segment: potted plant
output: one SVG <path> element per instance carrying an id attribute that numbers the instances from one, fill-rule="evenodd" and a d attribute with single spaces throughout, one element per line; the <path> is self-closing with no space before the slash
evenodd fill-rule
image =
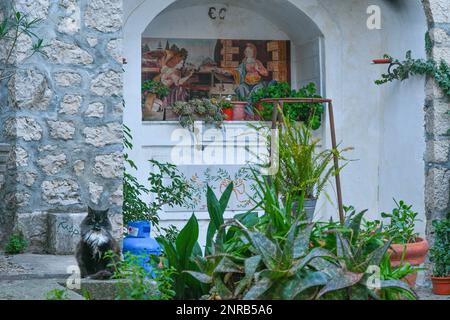
<path id="1" fill-rule="evenodd" d="M 213 104 L 215 101 L 216 103 L 222 111 L 226 118 L 225 120 L 227 121 L 231 121 L 234 120 L 233 108 L 233 104 L 229 100 L 221 98 L 219 101 L 213 100 Z"/>
<path id="2" fill-rule="evenodd" d="M 435 234 L 435 242 L 430 252 L 430 259 L 434 264 L 432 278 L 431 276 L 433 287 L 433 293 L 440 295 L 450 295 L 450 219 L 438 220 L 433 221 L 433 226 Z"/>
<path id="3" fill-rule="evenodd" d="M 231 102 L 233 106 L 233 119 L 236 121 L 241 121 L 245 120 L 246 116 L 246 112 L 245 111 L 246 107 L 248 104 L 248 102 L 242 101 L 235 101 Z"/>
<path id="4" fill-rule="evenodd" d="M 393 267 L 398 267 L 406 263 L 416 267 L 424 263 L 429 247 L 427 240 L 420 237 L 418 233 L 415 232 L 415 223 L 420 220 L 417 219 L 418 213 L 413 211 L 411 205 L 407 205 L 404 201 L 397 202 L 394 198 L 397 207 L 393 209 L 391 213 L 381 213 L 382 218 L 388 218 L 390 223 L 384 226 L 384 233 L 387 238 L 393 242 L 390 250 L 391 258 L 391 263 Z M 411 287 L 415 287 L 417 277 L 417 273 L 406 276 L 405 280 Z"/>
<path id="5" fill-rule="evenodd" d="M 258 90 L 253 93 L 251 97 L 257 116 L 260 120 L 271 121 L 273 112 L 274 104 L 270 103 L 265 103 L 259 102 L 263 99 L 270 98 L 322 98 L 317 93 L 316 85 L 311 83 L 297 90 L 292 90 L 288 82 L 278 82 Z M 283 108 L 283 112 L 286 117 L 293 121 L 302 121 L 311 129 L 316 130 L 321 127 L 322 116 L 324 112 L 324 108 L 323 104 L 317 103 L 313 104 L 299 103 L 286 103 Z"/>
<path id="6" fill-rule="evenodd" d="M 206 124 L 214 124 L 218 129 L 222 126 L 225 116 L 220 107 L 219 102 L 215 99 L 194 99 L 187 102 L 179 101 L 174 104 L 172 108 L 174 113 L 179 116 L 179 120 L 180 124 L 183 128 L 187 128 L 194 132 L 194 127 L 195 121 L 205 121 Z"/>
<path id="7" fill-rule="evenodd" d="M 290 196 L 294 203 L 294 213 L 295 211 L 295 204 L 298 200 L 303 199 L 303 207 L 309 220 L 312 220 L 318 197 L 331 177 L 336 175 L 339 170 L 336 170 L 333 165 L 333 158 L 336 153 L 342 160 L 341 153 L 343 150 L 326 149 L 319 152 L 319 144 L 320 140 L 313 137 L 309 128 L 303 123 L 294 121 L 283 115 L 284 127 L 279 133 L 278 154 L 279 152 L 279 169 L 276 175 L 276 186 L 280 193 L 284 197 Z"/>
<path id="8" fill-rule="evenodd" d="M 165 98 L 169 95 L 170 91 L 169 87 L 168 87 L 160 82 L 152 80 L 146 80 L 142 85 L 143 104 L 144 108 L 143 112 L 144 118 L 152 114 L 153 107 L 156 99 L 161 99 L 161 100 Z"/>

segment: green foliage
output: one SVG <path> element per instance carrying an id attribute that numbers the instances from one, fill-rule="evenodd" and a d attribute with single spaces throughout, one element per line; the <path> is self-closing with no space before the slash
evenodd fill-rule
<path id="1" fill-rule="evenodd" d="M 167 163 L 161 163 L 154 160 L 149 160 L 154 169 L 149 175 L 148 181 L 150 186 L 149 189 L 138 182 L 137 178 L 125 171 L 123 188 L 124 192 L 123 213 L 124 223 L 126 224 L 131 221 L 139 221 L 143 220 L 150 221 L 157 227 L 159 222 L 158 212 L 166 205 L 172 207 L 177 206 L 187 205 L 188 201 L 192 199 L 191 193 L 192 189 L 184 176 L 179 171 L 175 165 Z M 133 149 L 131 132 L 128 127 L 124 126 L 124 144 L 127 150 Z M 141 200 L 141 195 L 151 194 L 154 195 L 153 201 L 148 204 Z M 137 170 L 137 167 L 125 152 L 125 159 L 132 170 Z"/>
<path id="2" fill-rule="evenodd" d="M 284 127 L 279 132 L 279 142 L 278 146 L 279 158 L 279 168 L 276 179 L 280 192 L 284 195 L 289 194 L 295 196 L 302 195 L 306 198 L 317 198 L 323 190 L 330 178 L 335 176 L 343 167 L 336 171 L 333 165 L 333 160 L 335 155 L 342 160 L 342 151 L 331 149 L 326 149 L 318 152 L 320 140 L 313 137 L 308 127 L 301 123 L 295 122 L 284 116 Z"/>
<path id="3" fill-rule="evenodd" d="M 139 264 L 144 257 L 126 253 L 123 261 L 120 261 L 114 265 L 115 272 L 112 278 L 123 280 L 117 283 L 117 293 L 116 300 L 169 300 L 173 298 L 175 294 L 173 287 L 173 282 L 172 277 L 175 271 L 170 268 L 164 268 L 162 269 L 154 268 L 155 275 L 152 280 L 149 273 L 143 266 Z"/>
<path id="4" fill-rule="evenodd" d="M 24 252 L 30 243 L 24 238 L 23 234 L 19 232 L 19 233 L 12 234 L 8 241 L 5 248 L 5 252 L 8 254 L 19 254 Z"/>
<path id="5" fill-rule="evenodd" d="M 67 290 L 63 289 L 51 289 L 46 295 L 46 300 L 70 300 L 68 296 Z"/>
<path id="6" fill-rule="evenodd" d="M 403 81 L 407 79 L 411 76 L 420 75 L 425 75 L 433 78 L 446 95 L 450 95 L 450 67 L 443 59 L 441 62 L 437 62 L 431 59 L 426 60 L 422 59 L 413 59 L 412 56 L 411 51 L 408 51 L 404 61 L 394 60 L 390 55 L 385 55 L 384 57 L 391 60 L 398 65 L 390 74 L 383 74 L 381 79 L 374 82 L 379 85 L 398 80 Z"/>
<path id="7" fill-rule="evenodd" d="M 0 41 L 6 45 L 5 50 L 6 54 L 4 59 L 0 65 L 0 80 L 8 78 L 12 76 L 14 70 L 17 66 L 13 60 L 13 54 L 17 48 L 18 41 L 21 36 L 26 35 L 30 37 L 33 42 L 32 47 L 27 59 L 37 53 L 45 55 L 43 48 L 45 47 L 43 39 L 42 39 L 33 32 L 42 21 L 42 19 L 30 19 L 28 14 L 23 14 L 25 13 L 15 11 L 10 15 L 0 20 Z"/>
<path id="8" fill-rule="evenodd" d="M 276 193 L 269 183 L 262 182 L 262 197 L 265 208 L 273 208 L 272 214 L 267 212 L 253 223 L 243 222 L 236 217 L 233 221 L 224 224 L 216 232 L 211 245 L 212 250 L 209 256 L 195 258 L 198 268 L 187 272 L 197 280 L 210 288 L 209 299 L 287 299 L 370 299 L 416 298 L 414 292 L 403 282 L 395 278 L 405 276 L 415 271 L 410 269 L 400 270 L 382 270 L 383 278 L 378 277 L 378 287 L 370 286 L 373 274 L 368 271 L 371 266 L 381 266 L 391 242 L 383 241 L 382 234 L 363 228 L 363 217 L 366 211 L 357 213 L 352 207 L 347 208 L 347 218 L 344 225 L 332 223 L 317 227 L 311 223 L 301 220 L 301 216 L 292 217 L 289 211 L 280 211 L 275 216 L 273 213 L 284 206 L 275 199 Z M 221 208 L 219 202 L 212 194 L 209 198 L 209 207 Z M 324 241 L 322 234 L 333 237 L 334 241 Z"/>
<path id="9" fill-rule="evenodd" d="M 433 246 L 430 250 L 430 258 L 434 265 L 433 272 L 433 276 L 438 277 L 450 277 L 450 219 L 444 219 L 442 220 L 437 220 L 433 221 L 433 226 L 435 237 L 435 241 Z"/>
<path id="10" fill-rule="evenodd" d="M 388 218 L 390 223 L 384 226 L 384 231 L 386 238 L 391 239 L 393 243 L 398 244 L 406 244 L 415 242 L 418 235 L 415 231 L 415 223 L 420 220 L 417 219 L 418 213 L 412 210 L 412 205 L 408 205 L 403 201 L 398 202 L 394 199 L 395 204 L 396 202 L 397 208 L 392 209 L 392 213 L 381 213 L 382 218 Z"/>
<path id="11" fill-rule="evenodd" d="M 251 100 L 255 106 L 257 105 L 260 100 L 268 98 L 322 98 L 317 93 L 316 85 L 313 82 L 298 90 L 292 90 L 288 82 L 280 82 L 258 90 L 252 95 Z M 324 112 L 324 108 L 323 104 L 290 103 L 284 105 L 284 114 L 289 120 L 296 121 L 303 121 L 310 129 L 317 130 L 321 125 L 322 116 Z M 271 121 L 272 119 L 274 105 L 270 103 L 261 103 L 262 110 L 255 110 L 264 120 Z"/>
<path id="12" fill-rule="evenodd" d="M 161 227 L 160 228 L 161 232 L 163 233 L 165 238 L 169 241 L 175 242 L 178 235 L 180 231 L 173 225 L 169 225 L 167 228 Z"/>
<path id="13" fill-rule="evenodd" d="M 232 109 L 233 108 L 233 104 L 232 104 L 231 100 L 229 100 L 223 97 L 217 99 L 216 98 L 212 98 L 211 101 L 211 103 L 218 106 L 220 110 Z"/>
<path id="14" fill-rule="evenodd" d="M 165 259 L 164 266 L 174 270 L 173 277 L 175 293 L 175 299 L 195 299 L 200 297 L 203 291 L 201 285 L 183 271 L 195 269 L 195 265 L 193 262 L 193 257 L 198 256 L 202 254 L 201 249 L 197 242 L 198 238 L 199 230 L 198 222 L 194 214 L 192 216 L 186 225 L 180 232 L 174 242 L 170 241 L 164 237 L 158 237 L 157 240 L 162 247 Z"/>
<path id="15" fill-rule="evenodd" d="M 386 281 L 396 281 L 401 280 L 410 275 L 418 272 L 422 268 L 412 267 L 409 263 L 405 263 L 398 267 L 394 269 L 391 265 L 390 255 L 386 254 L 383 259 L 380 266 L 380 276 L 381 280 Z M 400 287 L 389 287 L 387 288 L 382 288 L 379 292 L 380 298 L 383 300 L 398 300 L 403 299 L 414 300 L 418 297 L 410 290 L 406 290 Z"/>
<path id="16" fill-rule="evenodd" d="M 220 128 L 223 123 L 225 116 L 222 112 L 223 105 L 221 104 L 224 102 L 220 102 L 215 99 L 196 99 L 186 102 L 180 101 L 176 102 L 172 107 L 174 112 L 179 116 L 179 120 L 182 127 L 187 128 L 193 131 L 195 121 L 204 121 L 208 124 L 215 124 L 216 127 Z"/>
<path id="17" fill-rule="evenodd" d="M 149 94 L 155 94 L 159 99 L 163 99 L 169 95 L 170 93 L 170 88 L 162 83 L 157 81 L 149 80 L 147 80 L 143 82 L 142 87 L 142 93 L 144 97 Z"/>

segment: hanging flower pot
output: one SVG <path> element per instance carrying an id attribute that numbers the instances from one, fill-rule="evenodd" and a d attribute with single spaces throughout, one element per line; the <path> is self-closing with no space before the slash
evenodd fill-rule
<path id="1" fill-rule="evenodd" d="M 233 107 L 233 120 L 238 121 L 244 121 L 246 116 L 245 109 L 248 103 L 244 101 L 234 101 L 233 103 L 232 101 Z"/>

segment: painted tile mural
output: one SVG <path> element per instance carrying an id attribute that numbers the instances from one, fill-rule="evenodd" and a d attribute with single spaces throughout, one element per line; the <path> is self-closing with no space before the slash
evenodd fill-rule
<path id="1" fill-rule="evenodd" d="M 260 88 L 266 86 L 272 81 L 285 81 L 290 82 L 290 42 L 283 40 L 219 40 L 197 39 L 164 39 L 142 38 L 142 83 L 163 84 L 168 90 L 161 96 L 156 92 L 143 94 L 143 120 L 174 120 L 178 117 L 172 112 L 170 107 L 177 101 L 187 101 L 197 98 L 207 98 L 225 95 L 234 97 L 235 100 L 246 101 L 250 94 Z"/>
<path id="2" fill-rule="evenodd" d="M 211 166 L 206 168 L 202 166 L 179 166 L 180 171 L 184 174 L 188 182 L 193 188 L 193 198 L 192 205 L 188 209 L 197 212 L 207 212 L 206 195 L 208 184 L 213 190 L 218 198 L 220 197 L 230 183 L 234 184 L 233 190 L 227 210 L 232 211 L 246 211 L 252 209 L 255 204 L 251 199 L 255 198 L 255 192 L 254 187 L 251 182 L 252 180 L 252 174 L 246 167 L 228 166 L 225 168 L 218 166 Z M 167 212 L 177 212 L 187 210 L 183 207 L 173 207 L 165 206 L 164 209 Z"/>

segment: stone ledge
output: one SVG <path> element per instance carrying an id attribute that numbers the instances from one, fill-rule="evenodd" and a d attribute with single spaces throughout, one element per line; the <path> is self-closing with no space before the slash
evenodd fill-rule
<path id="1" fill-rule="evenodd" d="M 84 296 L 85 296 L 86 292 L 90 300 L 115 300 L 119 292 L 119 285 L 127 283 L 127 280 L 98 280 L 82 279 L 80 289 L 74 289 L 73 291 Z M 67 286 L 65 280 L 59 280 L 58 283 L 63 286 Z M 156 291 L 156 284 L 155 286 L 155 293 Z"/>

